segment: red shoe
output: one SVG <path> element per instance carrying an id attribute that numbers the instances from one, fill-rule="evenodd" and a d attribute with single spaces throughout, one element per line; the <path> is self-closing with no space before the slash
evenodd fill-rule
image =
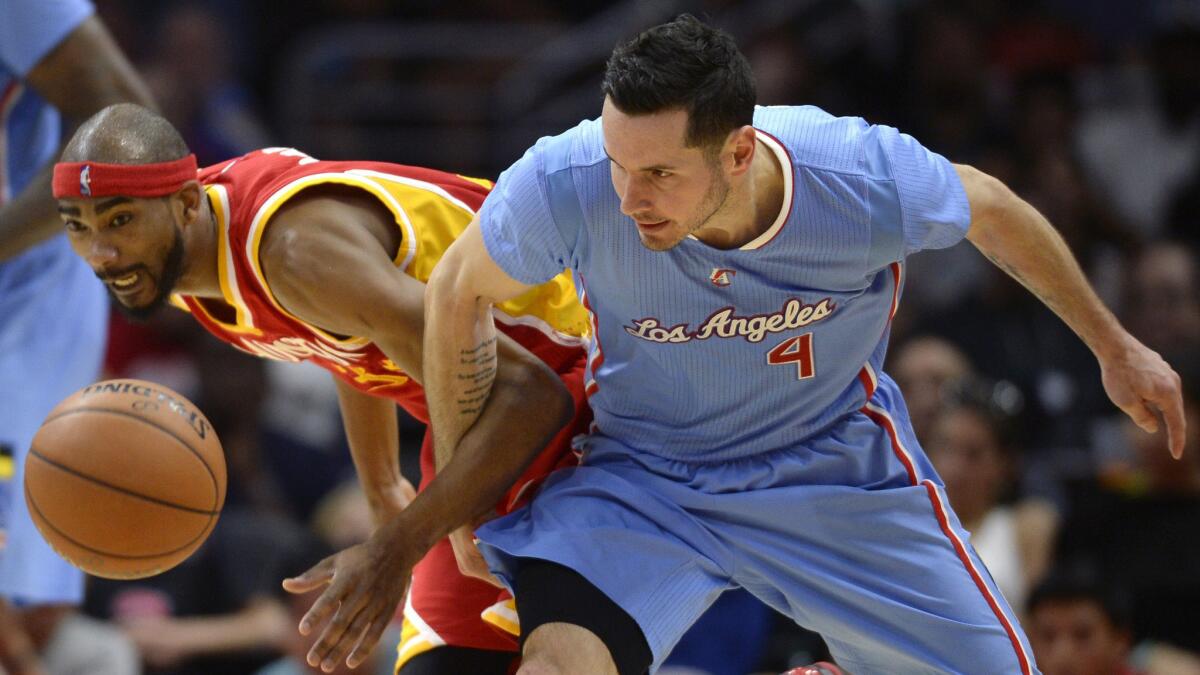
<path id="1" fill-rule="evenodd" d="M 791 669 L 782 675 L 850 675 L 837 666 L 828 662 L 819 662 L 808 666 Z"/>

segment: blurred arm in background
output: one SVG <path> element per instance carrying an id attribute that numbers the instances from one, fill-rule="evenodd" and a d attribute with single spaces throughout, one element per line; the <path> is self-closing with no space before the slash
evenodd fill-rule
<path id="1" fill-rule="evenodd" d="M 25 77 L 26 84 L 57 109 L 72 123 L 80 122 L 108 105 L 123 102 L 134 102 L 154 108 L 148 88 L 122 53 L 99 18 L 94 15 L 86 19 L 40 61 Z M 0 261 L 6 260 L 61 231 L 62 225 L 50 189 L 52 166 L 52 162 L 45 165 L 37 176 L 14 198 L 0 206 Z"/>

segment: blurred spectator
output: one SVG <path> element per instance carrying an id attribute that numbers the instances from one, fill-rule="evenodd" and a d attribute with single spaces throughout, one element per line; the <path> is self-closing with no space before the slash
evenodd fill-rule
<path id="1" fill-rule="evenodd" d="M 1123 248 L 1129 250 L 1137 240 L 1105 207 L 1105 201 L 1090 189 L 1072 153 L 1065 146 L 1030 146 L 1032 153 L 1027 159 L 1026 170 L 1018 184 L 1020 193 L 1052 223 L 1072 250 L 1097 293 L 1108 306 L 1114 307 L 1120 304 L 1122 261 L 1119 251 Z"/>
<path id="2" fill-rule="evenodd" d="M 1146 641 L 1134 646 L 1130 623 L 1129 597 L 1119 588 L 1104 584 L 1088 565 L 1073 565 L 1054 572 L 1032 592 L 1024 622 L 1037 662 L 1044 675 L 1197 675 L 1200 671 L 1200 657 L 1170 645 Z"/>
<path id="3" fill-rule="evenodd" d="M 1058 519 L 1055 509 L 1040 499 L 1026 498 L 1010 505 L 1005 503 L 1015 483 L 1018 457 L 1004 431 L 1004 425 L 1012 421 L 1000 418 L 1003 413 L 991 401 L 992 391 L 1003 391 L 1001 387 L 985 386 L 982 393 L 962 394 L 937 416 L 923 446 L 944 482 L 952 505 L 962 524 L 971 534 L 971 542 L 1009 603 L 1020 614 L 1029 588 L 1040 580 L 1049 566 Z"/>
<path id="4" fill-rule="evenodd" d="M 109 339 L 103 365 L 104 378 L 126 378 L 147 379 L 169 387 L 191 399 L 197 398 L 200 377 L 195 359 L 189 347 L 203 334 L 203 330 L 183 311 L 164 311 L 144 322 L 134 322 L 113 308 L 109 317 Z"/>
<path id="5" fill-rule="evenodd" d="M 1200 77 L 1200 27 L 1187 18 L 1163 11 L 1149 51 L 1149 72 L 1145 74 L 1151 95 L 1127 100 L 1120 107 L 1089 110 L 1080 124 L 1077 140 L 1084 166 L 1100 192 L 1109 196 L 1122 219 L 1134 226 L 1144 239 L 1162 233 L 1172 197 L 1200 169 Z M 1159 3 L 1164 7 L 1186 3 Z"/>
<path id="6" fill-rule="evenodd" d="M 1162 642 L 1200 654 L 1200 575 L 1200 540 L 1195 536 L 1200 518 L 1200 390 L 1200 371 L 1194 362 L 1176 364 L 1184 383 L 1184 400 L 1188 437 L 1182 460 L 1171 460 L 1167 452 L 1165 431 L 1147 434 L 1130 423 L 1122 423 L 1131 464 L 1123 468 L 1103 467 L 1098 480 L 1072 482 L 1069 486 L 1070 509 L 1063 526 L 1057 552 L 1058 561 L 1065 563 L 1085 562 L 1096 567 L 1102 576 L 1132 593 L 1132 626 L 1135 639 Z"/>
<path id="7" fill-rule="evenodd" d="M 945 406 L 947 392 L 960 381 L 973 374 L 973 368 L 964 353 L 946 340 L 930 336 L 920 336 L 909 339 L 893 351 L 887 371 L 894 379 L 901 390 L 907 403 L 910 420 L 918 439 L 923 442 L 927 439 L 936 417 Z"/>
<path id="8" fill-rule="evenodd" d="M 41 605 L 16 609 L 0 598 L 0 673 L 16 675 L 138 675 L 142 672 L 137 652 L 129 639 L 113 626 L 83 616 L 63 606 Z"/>
<path id="9" fill-rule="evenodd" d="M 1142 671 L 1130 667 L 1129 661 L 1132 644 L 1127 600 L 1120 593 L 1104 587 L 1094 577 L 1081 570 L 1069 572 L 1056 572 L 1035 588 L 1031 594 L 1024 623 L 1039 667 L 1045 675 L 1141 675 Z"/>
<path id="10" fill-rule="evenodd" d="M 1200 345 L 1200 273 L 1195 252 L 1184 245 L 1170 242 L 1158 242 L 1148 246 L 1138 254 L 1131 267 L 1128 296 L 1125 303 L 1126 320 L 1131 333 L 1151 348 L 1168 357 L 1194 352 Z"/>
<path id="11" fill-rule="evenodd" d="M 311 564 L 312 535 L 284 518 L 226 508 L 208 540 L 182 564 L 157 576 L 131 581 L 92 579 L 84 606 L 90 615 L 117 622 L 136 643 L 148 675 L 249 675 L 279 655 L 295 631 L 279 581 Z"/>
<path id="12" fill-rule="evenodd" d="M 199 3 L 176 4 L 167 9 L 159 21 L 157 46 L 144 68 L 147 79 L 162 107 L 162 112 L 180 131 L 203 167 L 257 148 L 269 146 L 265 126 L 257 117 L 248 91 L 237 79 L 231 63 L 236 48 L 215 9 Z"/>
<path id="13" fill-rule="evenodd" d="M 342 428 L 336 388 L 326 371 L 311 363 L 261 362 L 266 374 L 266 389 L 262 421 L 263 461 L 273 476 L 291 512 L 300 520 L 309 521 L 318 502 L 345 479 L 354 479 L 355 471 Z"/>
<path id="14" fill-rule="evenodd" d="M 1047 69 L 1023 73 L 1016 80 L 1013 93 L 1012 122 L 1014 141 L 1024 153 L 1051 151 L 1061 152 L 1070 151 L 1074 131 L 1078 120 L 1079 108 L 1074 91 L 1074 82 L 1068 70 Z"/>
<path id="15" fill-rule="evenodd" d="M 367 500 L 358 481 L 350 477 L 332 490 L 318 503 L 312 518 L 312 529 L 333 551 L 339 551 L 364 542 L 369 538 L 375 527 L 371 510 Z"/>
<path id="16" fill-rule="evenodd" d="M 1091 353 L 1066 324 L 1021 286 L 993 266 L 987 273 L 987 284 L 953 307 L 920 316 L 923 327 L 951 342 L 964 351 L 981 375 L 995 380 L 1004 379 L 1016 384 L 1024 399 L 1027 422 L 1023 427 L 1020 442 L 1032 451 L 1047 450 L 1084 453 L 1091 443 L 1091 420 L 1097 415 L 1110 413 L 1113 409 L 1101 386 L 1099 368 Z"/>
<path id="17" fill-rule="evenodd" d="M 911 87 L 901 94 L 908 111 L 907 119 L 901 126 L 928 147 L 956 162 L 975 163 L 990 138 L 998 132 L 989 114 L 989 83 L 986 55 L 987 38 L 978 15 L 969 6 L 947 2 L 928 2 L 920 6 L 913 29 L 909 34 L 911 47 L 910 62 L 904 72 L 912 78 Z"/>
<path id="18" fill-rule="evenodd" d="M 198 336 L 189 346 L 199 374 L 199 385 L 194 402 L 205 413 L 221 441 L 230 475 L 225 505 L 281 514 L 292 515 L 276 477 L 265 463 L 261 429 L 261 412 L 266 389 L 266 382 L 263 361 L 240 352 L 232 352 L 222 343 L 206 333 Z"/>
<path id="19" fill-rule="evenodd" d="M 1168 222 L 1168 237 L 1185 243 L 1195 250 L 1200 249 L 1200 169 L 1189 183 L 1178 190 L 1173 200 Z"/>

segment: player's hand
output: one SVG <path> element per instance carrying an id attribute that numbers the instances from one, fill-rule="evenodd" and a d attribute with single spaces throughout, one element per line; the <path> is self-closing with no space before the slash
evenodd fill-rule
<path id="1" fill-rule="evenodd" d="M 403 544 L 406 540 L 395 528 L 385 526 L 378 529 L 367 541 L 326 558 L 299 576 L 283 580 L 283 588 L 292 593 L 304 593 L 329 584 L 302 619 L 299 628 L 301 634 L 307 635 L 329 621 L 307 655 L 308 664 L 330 673 L 343 658 L 350 668 L 356 667 L 366 660 L 391 620 L 405 593 L 413 567 L 420 557 L 409 552 Z"/>
<path id="2" fill-rule="evenodd" d="M 468 526 L 464 526 L 455 530 L 448 537 L 452 547 L 460 573 L 465 576 L 482 580 L 500 588 L 505 586 L 491 573 L 485 560 L 479 550 L 475 540 L 473 528 Z"/>
<path id="3" fill-rule="evenodd" d="M 1170 453 L 1176 460 L 1182 456 L 1186 438 L 1186 428 L 1179 375 L 1157 354 L 1131 337 L 1127 337 L 1127 343 L 1111 355 L 1100 357 L 1103 385 L 1112 402 L 1124 412 L 1144 431 L 1154 434 L 1158 429 L 1160 413 L 1166 424 Z"/>

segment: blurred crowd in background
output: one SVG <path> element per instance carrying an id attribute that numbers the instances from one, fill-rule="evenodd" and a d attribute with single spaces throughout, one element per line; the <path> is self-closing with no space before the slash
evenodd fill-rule
<path id="1" fill-rule="evenodd" d="M 1200 673 L 1200 279 L 1196 261 L 1200 214 L 1200 2 L 1048 0 L 890 0 L 627 2 L 304 0 L 291 2 L 96 0 L 100 15 L 147 79 L 165 112 L 205 165 L 264 146 L 293 146 L 320 158 L 392 160 L 494 179 L 532 141 L 599 114 L 601 64 L 616 41 L 685 10 L 732 31 L 754 66 L 761 104 L 808 104 L 898 127 L 955 162 L 970 163 L 1000 178 L 1047 216 L 1066 238 L 1098 292 L 1134 335 L 1164 356 L 1183 378 L 1190 435 L 1182 462 L 1169 459 L 1164 434 L 1141 433 L 1108 402 L 1094 358 L 1044 306 L 965 244 L 911 258 L 901 308 L 893 328 L 888 370 L 904 391 L 918 436 L 946 483 L 954 507 L 1009 602 L 1019 611 L 1045 673 Z M 139 582 L 93 581 L 84 611 L 123 626 L 148 674 L 271 674 L 309 672 L 295 627 L 307 601 L 282 596 L 279 579 L 369 535 L 371 524 L 341 432 L 335 390 L 324 370 L 245 357 L 206 335 L 185 313 L 172 311 L 140 326 L 114 315 L 105 375 L 157 380 L 191 397 L 210 418 L 225 446 L 230 474 L 229 498 L 218 528 L 199 554 L 171 573 Z M 773 615 L 746 594 L 731 593 L 684 639 L 669 672 L 725 675 L 779 671 L 824 657 L 821 641 Z M 405 474 L 416 484 L 420 426 L 402 423 Z M 381 646 L 380 672 L 388 672 L 393 654 Z"/>

